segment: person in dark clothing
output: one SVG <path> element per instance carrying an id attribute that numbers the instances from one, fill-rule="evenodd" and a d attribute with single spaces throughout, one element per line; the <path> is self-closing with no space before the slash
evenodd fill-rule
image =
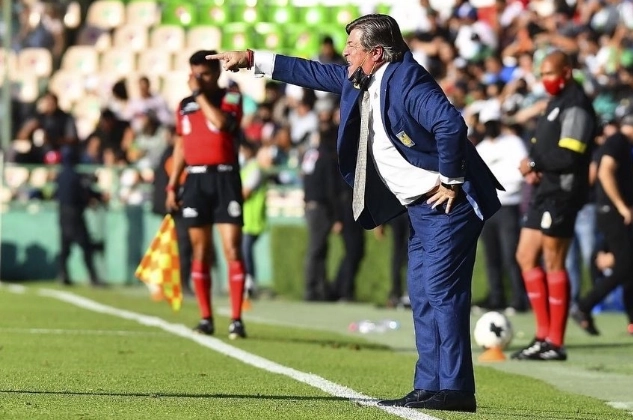
<path id="1" fill-rule="evenodd" d="M 328 293 L 326 274 L 326 261 L 328 249 L 328 238 L 331 231 L 340 232 L 342 228 L 342 222 L 339 213 L 339 184 L 338 163 L 335 150 L 336 144 L 335 137 L 327 135 L 320 131 L 318 146 L 308 149 L 304 155 L 301 166 L 301 170 L 303 177 L 305 212 L 308 234 L 308 246 L 305 262 L 305 291 L 304 298 L 308 301 L 321 301 L 326 300 Z"/>
<path id="2" fill-rule="evenodd" d="M 189 237 L 187 224 L 183 223 L 182 212 L 180 209 L 170 213 L 174 221 L 177 237 L 179 256 L 181 287 L 184 295 L 190 296 L 194 295 L 190 285 L 191 272 L 193 251 Z M 154 170 L 154 175 L 152 207 L 152 213 L 159 215 L 164 216 L 168 213 L 165 205 L 166 199 L 166 190 L 169 180 L 172 163 L 173 143 L 164 150 L 159 163 Z M 179 184 L 184 186 L 184 178 Z"/>
<path id="3" fill-rule="evenodd" d="M 633 141 L 633 115 L 628 115 L 622 118 L 620 132 L 607 138 L 598 151 L 599 159 L 596 199 L 598 209 L 597 220 L 598 229 L 603 236 L 605 244 L 614 257 L 614 264 L 609 275 L 596 282 L 591 290 L 579 300 L 577 307 L 572 309 L 571 316 L 589 335 L 599 335 L 591 314 L 592 309 L 618 286 L 622 285 L 625 310 L 628 318 L 629 332 L 633 330 L 633 186 L 633 165 L 631 153 Z"/>
<path id="4" fill-rule="evenodd" d="M 75 165 L 78 161 L 79 155 L 77 147 L 65 146 L 61 150 L 61 161 L 62 167 L 56 179 L 57 187 L 56 196 L 59 206 L 59 222 L 61 237 L 60 269 L 61 284 L 68 285 L 72 284 L 68 271 L 67 263 L 73 242 L 77 244 L 83 249 L 84 262 L 89 274 L 90 282 L 93 286 L 104 286 L 98 276 L 95 268 L 93 255 L 95 248 L 91 240 L 84 217 L 84 212 L 92 200 L 107 201 L 107 196 L 92 189 L 91 185 L 91 179 L 77 172 Z"/>

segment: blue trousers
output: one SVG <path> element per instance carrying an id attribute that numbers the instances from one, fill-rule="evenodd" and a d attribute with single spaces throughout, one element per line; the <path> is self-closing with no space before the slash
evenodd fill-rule
<path id="1" fill-rule="evenodd" d="M 408 289 L 412 308 L 418 360 L 415 367 L 414 388 L 431 391 L 452 390 L 474 393 L 475 389 L 470 333 L 471 286 L 478 239 L 484 223 L 478 218 L 468 201 L 462 195 L 447 216 L 442 205 L 433 210 L 424 200 L 408 207 L 411 224 L 411 231 L 409 243 Z"/>

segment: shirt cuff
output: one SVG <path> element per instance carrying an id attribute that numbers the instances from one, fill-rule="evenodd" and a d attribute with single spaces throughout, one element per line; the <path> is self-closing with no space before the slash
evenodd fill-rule
<path id="1" fill-rule="evenodd" d="M 254 71 L 255 75 L 260 77 L 262 76 L 271 77 L 274 69 L 274 65 L 276 54 L 271 52 L 266 51 L 254 50 L 254 58 L 253 56 L 254 64 Z"/>
<path id="2" fill-rule="evenodd" d="M 456 184 L 463 184 L 464 182 L 464 177 L 456 178 L 450 178 L 440 175 L 440 182 L 442 183 L 451 185 Z"/>

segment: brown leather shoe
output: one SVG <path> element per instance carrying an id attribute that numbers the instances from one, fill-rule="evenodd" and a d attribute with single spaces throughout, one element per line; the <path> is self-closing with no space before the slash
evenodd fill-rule
<path id="1" fill-rule="evenodd" d="M 378 402 L 378 406 L 383 406 L 404 407 L 411 403 L 419 403 L 424 401 L 434 396 L 437 393 L 433 391 L 419 390 L 413 390 L 408 394 L 400 399 L 388 400 L 383 400 Z"/>

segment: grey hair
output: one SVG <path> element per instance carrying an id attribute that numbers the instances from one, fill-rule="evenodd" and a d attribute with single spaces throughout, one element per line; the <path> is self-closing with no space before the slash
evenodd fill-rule
<path id="1" fill-rule="evenodd" d="M 349 36 L 352 30 L 357 29 L 361 32 L 360 42 L 363 49 L 368 50 L 378 47 L 383 49 L 382 59 L 387 62 L 401 61 L 404 52 L 410 50 L 404 40 L 397 22 L 391 16 L 379 14 L 369 14 L 358 18 L 351 22 L 346 27 L 346 31 Z"/>

